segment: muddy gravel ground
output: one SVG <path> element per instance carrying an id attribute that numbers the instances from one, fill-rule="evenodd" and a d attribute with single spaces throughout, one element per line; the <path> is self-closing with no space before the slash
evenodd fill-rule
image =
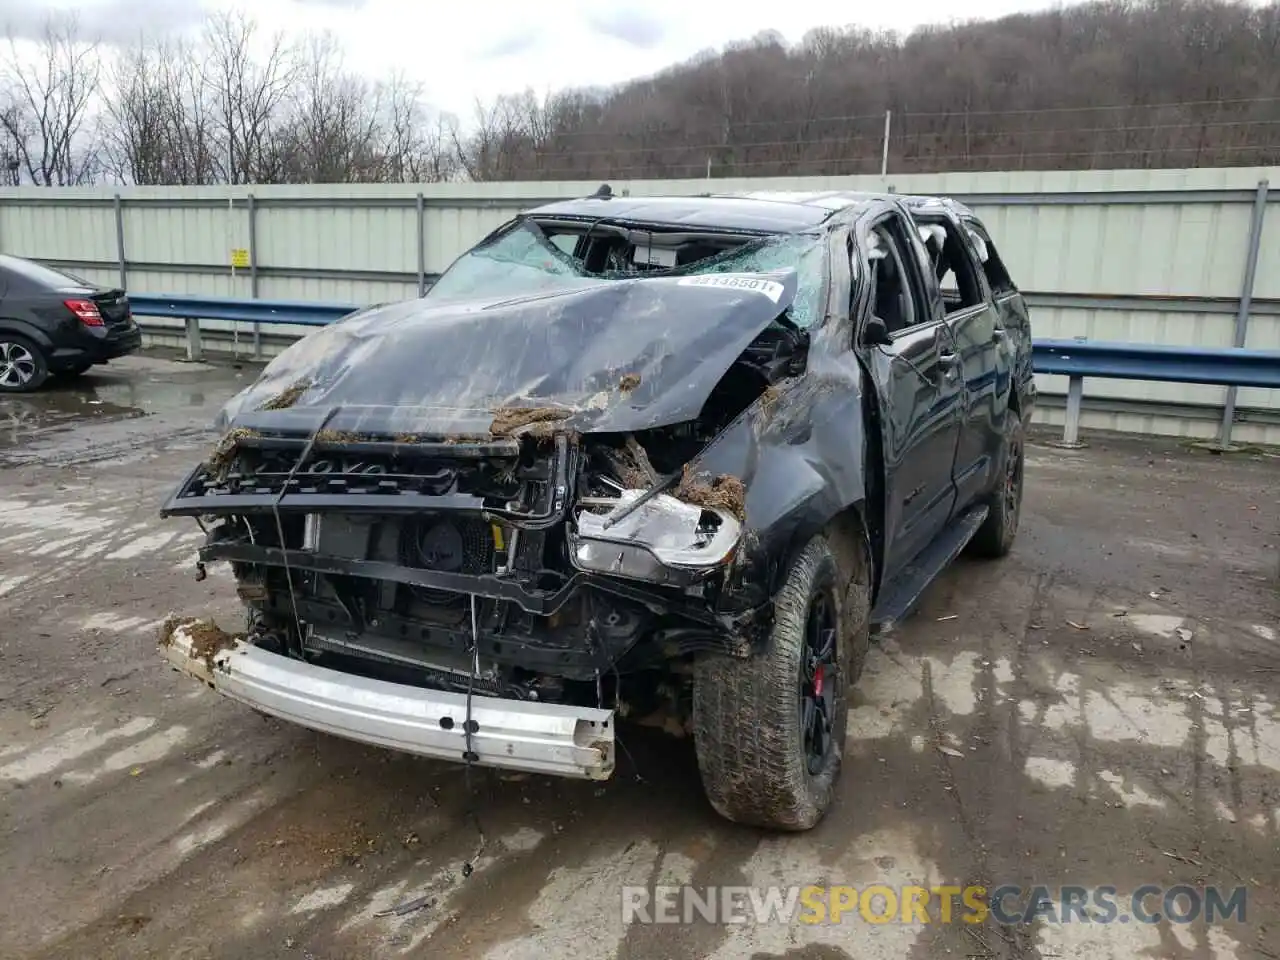
<path id="1" fill-rule="evenodd" d="M 158 504 L 213 438 L 205 428 L 216 407 L 254 372 L 137 358 L 30 397 L 0 399 L 0 957 L 27 958 L 600 958 L 1180 958 L 1280 958 L 1280 597 L 1276 583 L 1280 460 L 1260 453 L 1215 457 L 1172 442 L 1094 436 L 1085 451 L 1030 444 L 1023 526 L 1014 553 L 1002 563 L 962 561 L 931 589 L 919 613 L 880 642 L 857 689 L 837 807 L 816 831 L 773 837 L 721 822 L 704 801 L 689 743 L 623 727 L 624 755 L 615 779 L 603 785 L 474 771 L 469 794 L 462 768 L 362 747 L 258 716 L 161 666 L 154 631 L 170 611 L 239 622 L 231 581 L 218 567 L 197 583 L 190 561 L 199 536 L 190 522 L 158 520 Z M 1122 898 L 1143 884 L 1248 886 L 1247 919 L 1216 925 L 1038 921 L 1026 926 L 903 923 L 622 925 L 622 884 L 767 885 L 852 884 L 1114 885 Z"/>

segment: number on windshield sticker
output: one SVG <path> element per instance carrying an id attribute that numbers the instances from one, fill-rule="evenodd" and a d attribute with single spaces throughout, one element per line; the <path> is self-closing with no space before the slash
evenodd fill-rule
<path id="1" fill-rule="evenodd" d="M 781 283 L 756 277 L 726 274 L 712 274 L 680 278 L 679 285 L 727 288 L 743 290 L 763 294 L 775 303 L 779 302 L 784 289 Z"/>

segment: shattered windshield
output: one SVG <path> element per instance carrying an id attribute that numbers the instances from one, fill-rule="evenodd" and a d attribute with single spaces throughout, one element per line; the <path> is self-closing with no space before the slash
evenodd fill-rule
<path id="1" fill-rule="evenodd" d="M 631 270 L 590 273 L 582 262 L 553 244 L 536 224 L 525 221 L 490 242 L 469 250 L 451 265 L 427 293 L 432 298 L 458 298 L 532 294 L 562 288 L 636 279 L 723 273 L 767 273 L 795 268 L 798 275 L 798 292 L 788 314 L 791 321 L 804 329 L 820 320 L 824 272 L 823 244 L 820 234 L 791 234 L 766 237 L 681 267 L 636 272 Z"/>
<path id="2" fill-rule="evenodd" d="M 797 294 L 788 312 L 788 318 L 800 328 L 807 328 L 817 323 L 822 314 L 821 300 L 824 278 L 824 245 L 819 235 L 789 234 L 765 238 L 684 267 L 641 276 L 665 275 L 671 276 L 725 273 L 767 273 L 790 269 L 797 270 Z"/>

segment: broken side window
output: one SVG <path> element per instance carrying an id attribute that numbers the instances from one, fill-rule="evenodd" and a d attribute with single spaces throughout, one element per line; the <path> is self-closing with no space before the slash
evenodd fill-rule
<path id="1" fill-rule="evenodd" d="M 966 228 L 970 238 L 978 252 L 989 287 L 995 296 L 1016 292 L 1017 289 L 987 232 L 978 222 L 971 220 L 966 223 Z"/>
<path id="2" fill-rule="evenodd" d="M 946 220 L 945 224 L 927 223 L 921 225 L 919 231 L 930 257 L 931 267 L 938 282 L 945 310 L 947 314 L 983 304 L 984 299 L 972 258 L 952 220 Z"/>

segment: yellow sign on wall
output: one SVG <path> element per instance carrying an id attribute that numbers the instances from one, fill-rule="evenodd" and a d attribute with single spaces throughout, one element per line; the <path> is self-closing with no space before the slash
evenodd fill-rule
<path id="1" fill-rule="evenodd" d="M 250 265 L 249 250 L 240 248 L 233 248 L 231 251 L 231 266 L 234 268 L 248 268 Z"/>

